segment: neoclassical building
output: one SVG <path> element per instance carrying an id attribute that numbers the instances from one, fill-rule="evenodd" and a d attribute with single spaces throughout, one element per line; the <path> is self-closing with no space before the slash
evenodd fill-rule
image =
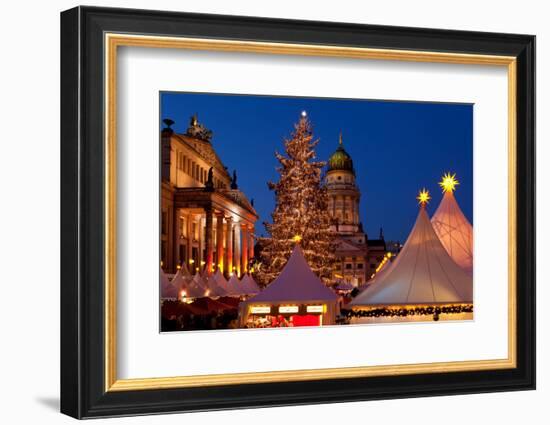
<path id="1" fill-rule="evenodd" d="M 384 257 L 386 249 L 382 233 L 379 239 L 369 240 L 363 229 L 360 219 L 359 206 L 361 194 L 355 179 L 355 171 L 352 159 L 343 146 L 341 133 L 338 147 L 328 161 L 325 179 L 329 199 L 328 204 L 331 217 L 331 230 L 336 234 L 336 255 L 337 261 L 332 278 L 350 283 L 357 287 L 368 281 Z"/>
<path id="2" fill-rule="evenodd" d="M 200 123 L 196 115 L 190 118 L 189 126 L 184 134 L 176 134 L 171 127 L 175 122 L 169 119 L 164 120 L 165 127 L 161 132 L 161 184 L 160 251 L 162 268 L 169 273 L 174 273 L 179 265 L 186 264 L 189 270 L 211 273 L 219 269 L 227 276 L 234 272 L 239 276 L 248 271 L 248 265 L 254 254 L 254 227 L 258 214 L 243 192 L 238 189 L 236 171 L 232 177 L 214 149 L 212 143 L 212 132 Z"/>

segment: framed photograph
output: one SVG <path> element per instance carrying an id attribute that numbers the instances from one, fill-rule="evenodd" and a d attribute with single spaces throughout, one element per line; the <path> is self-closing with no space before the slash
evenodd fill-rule
<path id="1" fill-rule="evenodd" d="M 61 412 L 80 418 L 535 389 L 535 109 L 535 36 L 86 7 L 78 7 L 61 13 L 61 187 L 62 193 L 61 370 Z"/>

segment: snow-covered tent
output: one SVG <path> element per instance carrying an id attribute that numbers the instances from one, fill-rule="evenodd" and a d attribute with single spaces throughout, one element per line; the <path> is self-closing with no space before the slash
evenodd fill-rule
<path id="1" fill-rule="evenodd" d="M 165 300 L 170 299 L 178 299 L 178 290 L 175 285 L 172 284 L 162 269 L 160 267 L 160 273 L 159 277 L 160 281 L 160 289 L 161 299 Z"/>
<path id="2" fill-rule="evenodd" d="M 347 305 L 354 308 L 362 307 L 423 305 L 452 304 L 464 304 L 473 302 L 473 286 L 472 277 L 456 264 L 444 248 L 433 228 L 424 206 L 420 210 L 415 224 L 402 250 L 394 261 L 362 292 Z"/>
<path id="3" fill-rule="evenodd" d="M 251 275 L 249 274 L 245 274 L 243 278 L 241 279 L 241 283 L 243 287 L 243 289 L 246 295 L 255 295 L 259 293 L 260 289 L 258 285 Z"/>
<path id="4" fill-rule="evenodd" d="M 249 314 L 254 314 L 254 307 L 269 309 L 271 314 L 291 313 L 297 316 L 306 316 L 317 312 L 322 318 L 318 323 L 327 325 L 334 324 L 338 306 L 338 296 L 330 289 L 313 273 L 308 264 L 298 243 L 294 248 L 292 254 L 278 277 L 257 295 L 239 304 L 239 315 L 241 325 L 247 324 Z"/>
<path id="5" fill-rule="evenodd" d="M 441 242 L 449 254 L 458 265 L 471 275 L 473 268 L 473 230 L 472 226 L 461 210 L 453 194 L 454 186 L 459 183 L 449 174 L 444 175 L 443 180 L 440 184 L 443 188 L 444 192 L 443 198 L 431 220 L 433 227 Z"/>

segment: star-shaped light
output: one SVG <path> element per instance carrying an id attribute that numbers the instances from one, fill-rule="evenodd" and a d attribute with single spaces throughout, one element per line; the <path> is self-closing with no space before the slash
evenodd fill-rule
<path id="1" fill-rule="evenodd" d="M 428 203 L 431 198 L 428 191 L 424 188 L 419 192 L 419 194 L 416 199 L 418 200 L 420 205 L 424 206 Z"/>
<path id="2" fill-rule="evenodd" d="M 305 118 L 306 116 L 307 118 L 307 113 L 304 109 L 301 113 L 301 116 Z"/>
<path id="3" fill-rule="evenodd" d="M 301 242 L 302 238 L 300 235 L 295 235 L 292 239 L 294 242 L 299 243 Z"/>
<path id="4" fill-rule="evenodd" d="M 449 173 L 444 174 L 441 181 L 439 184 L 442 189 L 443 193 L 450 192 L 450 193 L 454 192 L 455 189 L 456 191 L 456 186 L 460 184 L 456 178 L 456 173 L 451 175 L 450 171 Z"/>

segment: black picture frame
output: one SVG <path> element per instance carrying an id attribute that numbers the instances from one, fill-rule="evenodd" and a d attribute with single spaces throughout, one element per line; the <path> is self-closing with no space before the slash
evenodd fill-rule
<path id="1" fill-rule="evenodd" d="M 107 8 L 78 7 L 61 13 L 61 337 L 61 413 L 80 418 L 321 403 L 535 389 L 535 37 L 530 35 L 488 33 L 228 16 Z M 356 47 L 515 56 L 517 60 L 517 367 L 512 369 L 304 381 L 112 392 L 105 392 L 104 292 L 105 250 L 104 231 L 104 128 L 104 32 L 176 36 Z"/>

